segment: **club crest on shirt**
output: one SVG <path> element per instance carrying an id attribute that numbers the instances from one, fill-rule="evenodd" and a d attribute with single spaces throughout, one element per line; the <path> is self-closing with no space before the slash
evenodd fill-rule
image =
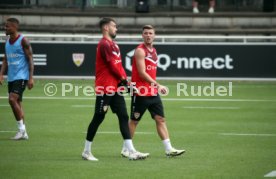
<path id="1" fill-rule="evenodd" d="M 136 112 L 134 112 L 134 118 L 137 119 L 140 117 L 140 113 Z"/>
<path id="2" fill-rule="evenodd" d="M 72 55 L 74 64 L 78 67 L 80 67 L 83 63 L 85 58 L 85 54 L 83 53 L 73 53 Z"/>

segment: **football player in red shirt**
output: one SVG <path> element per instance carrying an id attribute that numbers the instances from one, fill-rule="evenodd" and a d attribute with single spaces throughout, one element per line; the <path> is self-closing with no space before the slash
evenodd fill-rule
<path id="1" fill-rule="evenodd" d="M 98 128 L 104 119 L 110 105 L 112 112 L 117 114 L 118 119 L 121 133 L 124 140 L 124 144 L 129 152 L 127 157 L 132 160 L 142 159 L 147 158 L 148 154 L 141 153 L 135 150 L 132 141 L 128 125 L 128 121 L 129 117 L 127 113 L 126 104 L 123 95 L 120 95 L 122 91 L 118 91 L 120 86 L 128 86 L 127 78 L 126 74 L 122 66 L 121 54 L 118 46 L 113 40 L 115 39 L 117 30 L 116 23 L 114 19 L 110 18 L 102 18 L 99 23 L 100 28 L 102 32 L 103 37 L 99 42 L 97 47 L 96 58 L 96 64 L 95 87 L 96 95 L 95 110 L 93 118 L 91 122 L 88 127 L 84 150 L 82 154 L 82 158 L 86 160 L 95 161 L 99 160 L 93 156 L 91 152 L 91 146 L 94 138 L 96 134 Z"/>
<path id="2" fill-rule="evenodd" d="M 142 35 L 144 42 L 137 47 L 133 58 L 132 69 L 132 83 L 136 83 L 136 87 L 139 92 L 132 96 L 131 103 L 131 119 L 129 123 L 130 132 L 132 137 L 133 137 L 136 128 L 141 118 L 146 110 L 149 110 L 151 117 L 155 120 L 157 131 L 164 145 L 165 149 L 165 154 L 168 156 L 177 156 L 183 154 L 186 150 L 178 150 L 172 147 L 169 137 L 169 133 L 166 125 L 164 111 L 162 102 L 158 92 L 165 94 L 167 91 L 166 87 L 161 85 L 156 81 L 156 77 L 158 58 L 156 50 L 153 46 L 153 42 L 155 37 L 155 29 L 150 25 L 145 25 L 143 28 Z M 122 151 L 127 150 L 123 147 Z"/>

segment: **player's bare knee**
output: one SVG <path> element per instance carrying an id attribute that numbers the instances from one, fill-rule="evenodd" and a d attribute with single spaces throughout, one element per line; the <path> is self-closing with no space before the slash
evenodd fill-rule
<path id="1" fill-rule="evenodd" d="M 130 120 L 130 123 L 136 125 L 138 125 L 139 121 L 135 120 Z"/>
<path id="2" fill-rule="evenodd" d="M 9 97 L 9 104 L 12 105 L 16 104 L 16 103 L 18 99 L 15 95 L 10 94 Z"/>
<path id="3" fill-rule="evenodd" d="M 157 123 L 164 123 L 165 122 L 165 118 L 161 116 L 157 115 L 154 117 L 154 119 L 156 122 Z"/>

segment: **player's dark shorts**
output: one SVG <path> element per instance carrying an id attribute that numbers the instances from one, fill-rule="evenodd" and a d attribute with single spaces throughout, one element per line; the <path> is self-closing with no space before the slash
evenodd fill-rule
<path id="1" fill-rule="evenodd" d="M 132 96 L 131 101 L 131 119 L 134 120 L 138 121 L 140 120 L 147 109 L 150 113 L 152 118 L 154 119 L 155 116 L 158 115 L 165 118 L 164 113 L 163 105 L 161 99 L 159 95 L 155 96 Z"/>
<path id="2" fill-rule="evenodd" d="M 8 93 L 11 94 L 9 93 L 14 93 L 19 95 L 19 101 L 22 101 L 23 93 L 26 87 L 28 81 L 26 80 L 16 80 L 14 81 L 8 82 Z"/>
<path id="3" fill-rule="evenodd" d="M 204 4 L 205 5 L 209 3 L 209 0 L 197 0 L 197 1 L 200 5 Z"/>
<path id="4" fill-rule="evenodd" d="M 127 114 L 126 104 L 125 101 L 124 96 L 120 95 L 119 95 L 116 93 L 112 96 L 106 94 L 102 95 L 97 95 L 96 98 L 95 113 L 106 113 L 109 107 L 109 105 L 113 113 L 122 114 L 128 115 Z"/>

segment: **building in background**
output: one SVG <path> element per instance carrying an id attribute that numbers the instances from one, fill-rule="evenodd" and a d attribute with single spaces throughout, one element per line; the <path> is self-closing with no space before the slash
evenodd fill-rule
<path id="1" fill-rule="evenodd" d="M 52 0 L 0 0 L 0 8 L 9 8 L 13 7 L 20 8 L 44 7 L 55 8 L 81 8 L 82 10 L 87 9 L 104 8 L 102 7 L 111 8 L 119 8 L 122 10 L 128 10 L 130 11 L 136 8 L 137 10 L 137 4 L 144 5 L 148 5 L 150 9 L 154 11 L 164 10 L 177 11 L 182 10 L 191 11 L 192 7 L 192 0 L 58 0 L 60 1 Z M 216 9 L 219 11 L 268 11 L 270 12 L 275 10 L 276 0 L 216 0 Z M 200 3 L 201 8 L 208 8 L 208 0 L 204 3 Z"/>

